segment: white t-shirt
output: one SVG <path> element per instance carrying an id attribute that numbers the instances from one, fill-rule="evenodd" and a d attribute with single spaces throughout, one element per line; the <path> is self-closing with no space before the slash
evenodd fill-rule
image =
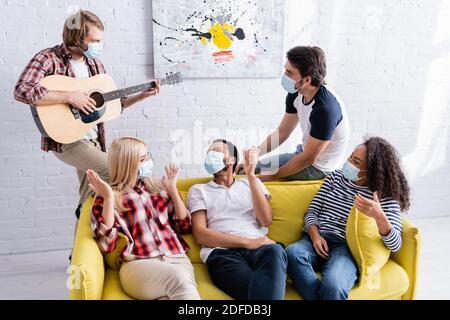
<path id="1" fill-rule="evenodd" d="M 269 228 L 261 226 L 257 220 L 253 206 L 251 192 L 248 180 L 244 179 L 236 179 L 230 188 L 225 186 L 219 185 L 212 180 L 205 184 L 198 184 L 191 187 L 188 194 L 187 201 L 187 206 L 190 212 L 193 213 L 199 210 L 206 210 L 207 225 L 209 229 L 232 235 L 250 238 L 256 238 L 266 236 Z M 227 249 L 225 248 L 217 248 L 203 247 L 200 252 L 201 259 L 205 263 L 210 253 L 215 249 Z M 259 186 L 268 199 L 270 200 L 271 196 L 264 184 L 258 179 Z"/>
<path id="2" fill-rule="evenodd" d="M 88 67 L 85 61 L 81 62 L 79 62 L 74 60 L 70 60 L 71 65 L 77 79 L 85 79 L 89 78 L 89 72 Z M 95 126 L 84 135 L 82 139 L 90 140 L 94 140 L 98 138 L 98 130 L 96 126 Z"/>
<path id="3" fill-rule="evenodd" d="M 319 156 L 313 166 L 327 174 L 342 167 L 343 163 L 347 157 L 347 149 L 350 136 L 350 132 L 348 116 L 342 99 L 329 87 L 322 84 L 310 103 L 305 105 L 303 96 L 298 93 L 294 94 L 288 94 L 286 101 L 286 113 L 297 113 L 303 134 L 302 141 L 304 147 L 307 141 L 310 136 L 317 139 L 330 142 Z"/>

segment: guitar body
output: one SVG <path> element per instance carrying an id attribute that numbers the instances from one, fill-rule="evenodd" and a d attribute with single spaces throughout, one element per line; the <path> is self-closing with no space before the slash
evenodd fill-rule
<path id="1" fill-rule="evenodd" d="M 58 142 L 65 144 L 71 143 L 80 140 L 91 129 L 99 123 L 115 119 L 119 117 L 122 109 L 120 99 L 104 102 L 101 94 L 116 90 L 117 88 L 112 78 L 106 74 L 100 74 L 89 78 L 80 80 L 72 77 L 57 75 L 53 75 L 46 77 L 41 80 L 40 84 L 49 90 L 62 91 L 83 91 L 88 92 L 93 99 L 96 100 L 96 111 L 88 115 L 86 115 L 68 104 L 59 104 L 37 107 L 31 106 L 33 117 L 42 135 L 49 137 Z"/>

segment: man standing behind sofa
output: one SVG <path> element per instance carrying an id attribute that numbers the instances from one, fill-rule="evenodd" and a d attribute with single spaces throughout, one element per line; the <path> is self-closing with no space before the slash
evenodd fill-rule
<path id="1" fill-rule="evenodd" d="M 100 74 L 106 73 L 104 65 L 99 59 L 103 51 L 104 24 L 97 15 L 89 11 L 80 10 L 67 18 L 64 24 L 62 35 L 63 43 L 40 51 L 32 58 L 21 74 L 15 88 L 14 95 L 15 99 L 26 104 L 32 105 L 38 108 L 47 108 L 54 104 L 69 104 L 84 114 L 89 114 L 95 111 L 95 101 L 89 97 L 88 92 L 80 91 L 61 91 L 49 90 L 41 85 L 40 81 L 45 77 L 51 75 L 63 75 L 80 79 L 85 79 Z M 79 182 L 79 200 L 76 215 L 78 220 L 82 205 L 92 192 L 89 188 L 86 172 L 90 168 L 98 173 L 103 180 L 109 181 L 109 176 L 107 163 L 105 129 L 104 123 L 99 123 L 79 140 L 69 144 L 62 144 L 42 135 L 41 147 L 44 152 L 52 151 L 57 159 L 76 169 Z M 160 84 L 158 80 L 156 87 L 131 96 L 121 98 L 122 110 L 127 108 L 142 100 L 159 93 Z"/>
<path id="2" fill-rule="evenodd" d="M 217 139 L 209 147 L 205 162 L 205 169 L 214 176 L 212 180 L 205 184 L 198 184 L 191 187 L 187 200 L 187 206 L 192 215 L 193 235 L 198 244 L 203 246 L 200 252 L 201 259 L 207 266 L 213 282 L 220 289 L 235 299 L 244 300 L 284 300 L 287 262 L 286 254 L 283 247 L 267 237 L 268 227 L 272 221 L 272 211 L 269 203 L 271 196 L 261 181 L 255 176 L 254 171 L 258 158 L 258 148 L 252 148 L 244 151 L 244 167 L 246 174 L 246 179 L 235 180 L 234 173 L 238 159 L 238 150 L 232 143 L 222 139 Z"/>
<path id="3" fill-rule="evenodd" d="M 281 179 L 292 180 L 314 180 L 323 179 L 327 174 L 341 167 L 346 158 L 347 146 L 349 139 L 349 123 L 343 102 L 325 82 L 326 70 L 326 58 L 323 50 L 318 47 L 298 46 L 288 50 L 284 74 L 281 82 L 282 86 L 287 92 L 285 114 L 277 130 L 267 137 L 260 146 L 260 155 L 273 151 L 286 141 L 299 123 L 303 133 L 302 140 L 294 152 L 277 155 L 261 160 L 256 167 L 256 173 L 261 173 L 260 178 L 263 182 Z M 242 166 L 238 165 L 237 172 L 241 170 Z"/>

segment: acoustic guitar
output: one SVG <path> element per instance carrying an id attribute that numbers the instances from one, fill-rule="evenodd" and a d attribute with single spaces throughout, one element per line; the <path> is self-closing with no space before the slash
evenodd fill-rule
<path id="1" fill-rule="evenodd" d="M 65 144 L 71 143 L 81 139 L 90 130 L 99 123 L 109 121 L 118 118 L 121 114 L 122 107 L 119 99 L 135 93 L 151 89 L 155 87 L 155 80 L 142 84 L 122 89 L 117 88 L 112 78 L 106 74 L 101 74 L 85 79 L 78 79 L 71 77 L 59 75 L 53 75 L 43 78 L 39 83 L 49 90 L 62 91 L 83 91 L 88 92 L 91 98 L 95 100 L 96 104 L 96 110 L 89 114 L 85 114 L 69 104 L 57 104 L 38 107 L 34 106 L 30 106 L 34 121 L 42 135 L 50 138 L 57 142 Z M 179 73 L 167 75 L 164 79 L 161 79 L 161 85 L 171 85 L 183 82 Z"/>

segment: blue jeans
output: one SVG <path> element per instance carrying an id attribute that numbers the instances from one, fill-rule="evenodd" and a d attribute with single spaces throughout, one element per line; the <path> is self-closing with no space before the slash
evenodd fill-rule
<path id="1" fill-rule="evenodd" d="M 269 171 L 281 168 L 295 156 L 303 151 L 303 147 L 300 143 L 297 147 L 295 152 L 291 153 L 287 153 L 275 155 L 261 160 L 258 162 L 255 171 L 258 175 L 261 171 Z M 311 165 L 296 173 L 290 176 L 282 178 L 285 180 L 303 180 L 301 181 L 310 180 L 320 180 L 326 177 L 325 173 Z"/>
<path id="2" fill-rule="evenodd" d="M 285 294 L 287 257 L 284 249 L 280 244 L 264 245 L 257 249 L 251 250 L 242 248 L 234 249 L 216 249 L 211 252 L 206 262 L 213 283 L 220 289 L 235 299 L 242 300 L 280 300 L 284 299 Z"/>
<path id="3" fill-rule="evenodd" d="M 322 237 L 326 240 L 328 245 L 330 258 L 328 259 L 321 258 L 316 252 L 314 248 L 310 236 L 303 231 L 301 240 L 288 246 L 286 250 L 288 261 L 288 266 L 287 271 L 293 282 L 294 286 L 301 296 L 306 300 L 346 300 L 350 291 L 358 278 L 358 268 L 345 240 L 343 240 L 329 233 L 321 232 Z M 322 271 L 322 281 L 316 275 L 315 271 Z"/>

